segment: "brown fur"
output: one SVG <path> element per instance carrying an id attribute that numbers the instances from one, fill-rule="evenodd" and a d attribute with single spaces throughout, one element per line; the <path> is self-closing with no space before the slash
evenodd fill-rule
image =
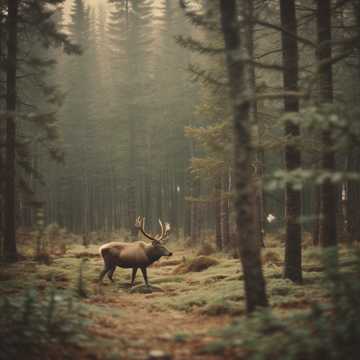
<path id="1" fill-rule="evenodd" d="M 171 256 L 172 254 L 169 250 L 158 241 L 154 240 L 152 243 L 148 243 L 141 241 L 131 243 L 117 242 L 111 242 L 101 246 L 99 250 L 104 262 L 104 269 L 100 275 L 100 282 L 106 274 L 112 282 L 112 276 L 117 266 L 124 268 L 132 268 L 133 272 L 131 285 L 133 285 L 137 269 L 141 268 L 145 282 L 148 286 L 146 268 L 154 262 L 158 260 L 163 256 Z"/>

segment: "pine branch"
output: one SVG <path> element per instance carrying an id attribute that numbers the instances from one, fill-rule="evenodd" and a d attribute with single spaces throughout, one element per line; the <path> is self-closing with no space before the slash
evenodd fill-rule
<path id="1" fill-rule="evenodd" d="M 200 81 L 205 84 L 208 85 L 215 87 L 216 91 L 220 89 L 222 89 L 228 86 L 228 83 L 222 79 L 220 79 L 214 78 L 210 72 L 203 69 L 198 66 L 193 64 L 189 64 L 188 69 L 188 70 L 193 76 L 193 81 Z"/>
<path id="2" fill-rule="evenodd" d="M 203 45 L 202 43 L 196 40 L 195 40 L 191 37 L 186 37 L 179 35 L 180 36 L 175 36 L 175 39 L 177 43 L 181 46 L 190 50 L 191 51 L 197 52 L 201 54 L 214 55 L 223 54 L 224 52 L 224 48 L 217 48 Z"/>
<path id="3" fill-rule="evenodd" d="M 209 18 L 211 16 L 201 15 L 189 9 L 188 1 L 186 0 L 179 0 L 179 5 L 183 10 L 185 15 L 193 25 L 204 28 L 204 29 L 215 32 L 221 32 L 221 30 L 219 26 L 217 21 L 211 20 L 209 20 Z"/>

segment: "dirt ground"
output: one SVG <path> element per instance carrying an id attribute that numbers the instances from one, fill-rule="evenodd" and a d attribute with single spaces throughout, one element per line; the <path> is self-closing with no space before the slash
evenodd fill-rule
<path id="1" fill-rule="evenodd" d="M 166 304 L 162 305 L 163 298 L 171 299 L 179 294 L 170 286 L 161 286 L 167 283 L 167 277 L 171 279 L 175 269 L 184 258 L 192 255 L 186 250 L 179 250 L 171 260 L 164 259 L 148 269 L 150 281 L 153 277 L 155 284 L 160 283 L 160 287 L 154 285 L 154 293 L 132 293 L 124 276 L 128 279 L 130 270 L 122 269 L 117 269 L 117 273 L 114 277 L 116 283 L 112 284 L 105 278 L 103 286 L 97 289 L 99 293 L 84 301 L 87 303 L 119 310 L 121 315 L 115 318 L 110 315 L 99 316 L 95 315 L 94 323 L 89 329 L 92 334 L 112 341 L 116 338 L 120 338 L 120 345 L 114 353 L 121 353 L 123 359 L 148 359 L 154 352 L 161 360 L 161 354 L 175 360 L 196 359 L 218 359 L 224 357 L 200 353 L 207 343 L 213 340 L 211 333 L 222 328 L 233 320 L 229 314 L 214 316 L 202 314 L 193 307 L 185 311 L 173 309 Z M 135 287 L 141 290 L 143 281 L 141 271 L 137 275 Z M 196 279 L 196 275 L 188 276 L 188 283 Z M 96 356 L 103 358 L 101 351 Z M 181 290 L 186 293 L 186 288 Z"/>
<path id="2" fill-rule="evenodd" d="M 53 287 L 61 294 L 68 294 L 75 297 L 82 308 L 81 315 L 87 322 L 86 328 L 87 340 L 77 346 L 57 349 L 43 358 L 50 359 L 133 359 L 137 360 L 234 359 L 233 354 L 216 353 L 218 351 L 204 352 L 205 348 L 217 338 L 216 334 L 234 321 L 244 319 L 245 299 L 240 262 L 227 254 L 217 253 L 208 255 L 205 262 L 212 265 L 199 271 L 184 271 L 184 265 L 200 259 L 196 249 L 190 249 L 183 246 L 169 244 L 175 256 L 163 259 L 148 268 L 148 277 L 152 286 L 151 291 L 143 285 L 142 273 L 138 272 L 134 290 L 129 287 L 131 270 L 118 268 L 114 275 L 114 284 L 105 277 L 103 285 L 99 286 L 98 277 L 104 264 L 98 253 L 98 245 L 93 245 L 86 248 L 80 245 L 74 245 L 65 254 L 53 256 L 49 264 L 42 264 L 28 257 L 17 263 L 0 267 L 0 296 L 12 299 L 29 289 L 34 289 L 45 299 L 49 288 Z M 273 311 L 282 316 L 294 311 L 307 311 L 311 302 L 324 300 L 324 291 L 322 286 L 323 272 L 318 250 L 313 248 L 304 249 L 304 285 L 296 285 L 282 278 L 283 249 L 277 242 L 262 251 L 263 267 L 267 285 L 267 291 Z M 77 294 L 80 287 L 84 289 L 85 296 L 79 298 Z M 346 259 L 347 251 L 342 255 Z M 240 353 L 236 358 L 243 358 Z"/>

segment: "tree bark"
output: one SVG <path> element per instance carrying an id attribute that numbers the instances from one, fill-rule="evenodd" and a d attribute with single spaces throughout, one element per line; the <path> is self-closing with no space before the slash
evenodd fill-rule
<path id="1" fill-rule="evenodd" d="M 292 184 L 287 184 L 285 191 L 285 215 L 286 227 L 285 250 L 284 277 L 298 283 L 302 282 L 301 251 L 301 226 L 300 222 L 301 210 L 301 191 L 293 189 Z M 282 54 L 284 71 L 283 74 L 284 92 L 298 91 L 298 65 L 299 59 L 297 39 L 297 23 L 295 5 L 295 0 L 280 0 L 280 5 L 281 25 L 284 30 L 282 33 Z M 285 166 L 287 171 L 292 171 L 301 168 L 301 154 L 299 149 L 295 142 L 295 138 L 300 135 L 300 131 L 299 126 L 289 121 L 285 125 L 285 135 L 289 142 L 285 147 Z M 293 96 L 284 96 L 284 108 L 285 112 L 299 112 L 299 101 L 297 97 Z"/>
<path id="2" fill-rule="evenodd" d="M 222 230 L 223 226 L 222 221 L 222 210 L 221 189 L 221 176 L 219 176 L 215 181 L 214 193 L 215 197 L 215 229 L 216 237 L 216 248 L 221 251 L 223 248 Z"/>
<path id="3" fill-rule="evenodd" d="M 320 104 L 333 103 L 333 88 L 332 63 L 324 63 L 332 57 L 331 38 L 331 0 L 322 0 L 317 2 L 317 28 L 318 44 L 319 78 Z M 321 201 L 320 214 L 320 244 L 324 247 L 333 246 L 337 246 L 336 225 L 337 202 L 336 199 L 336 186 L 326 179 L 320 188 Z M 322 136 L 323 153 L 321 163 L 323 170 L 333 172 L 336 168 L 335 153 L 333 149 L 333 142 L 331 130 L 323 130 Z"/>
<path id="4" fill-rule="evenodd" d="M 135 137 L 136 135 L 134 119 L 132 117 L 130 112 L 129 117 L 129 168 L 128 191 L 128 222 L 130 231 L 130 235 L 133 240 L 137 238 L 137 230 L 134 225 L 136 216 L 136 167 L 135 144 L 136 144 Z"/>
<path id="5" fill-rule="evenodd" d="M 314 208 L 313 206 L 315 218 L 313 224 L 313 235 L 312 233 L 313 239 L 313 245 L 318 247 L 319 243 L 319 237 L 320 217 L 319 219 L 320 211 L 320 206 L 321 200 L 320 191 L 320 187 L 316 185 L 315 184 L 314 193 Z"/>
<path id="6" fill-rule="evenodd" d="M 6 173 L 5 196 L 5 215 L 4 254 L 7 259 L 15 261 L 17 257 L 16 234 L 16 217 L 15 213 L 16 189 L 15 181 L 16 177 L 15 165 L 16 157 L 16 151 L 15 147 L 16 141 L 16 124 L 15 120 L 16 102 L 16 85 L 17 63 L 17 37 L 18 5 L 18 0 L 8 0 L 8 18 L 7 22 L 8 32 L 7 58 L 6 95 L 6 107 L 8 112 L 6 124 Z"/>
<path id="7" fill-rule="evenodd" d="M 223 191 L 226 193 L 222 200 L 221 208 L 221 212 L 222 222 L 221 220 L 222 228 L 221 227 L 222 234 L 223 246 L 225 249 L 229 249 L 230 245 L 230 233 L 229 214 L 230 210 L 229 203 L 229 199 L 227 198 L 227 194 L 229 191 L 228 187 L 229 183 L 229 178 L 228 173 L 225 173 L 222 178 L 223 187 Z"/>
<path id="8" fill-rule="evenodd" d="M 200 197 L 201 191 L 200 179 L 194 179 L 192 185 L 192 192 L 191 211 L 191 217 L 190 232 L 191 240 L 193 244 L 198 244 L 200 241 L 200 237 L 201 217 L 200 212 L 201 210 L 199 204 L 196 200 Z"/>
<path id="9" fill-rule="evenodd" d="M 238 231 L 237 238 L 244 276 L 247 312 L 249 313 L 260 307 L 264 307 L 268 305 L 265 287 L 265 282 L 262 271 L 259 244 L 256 240 L 256 232 L 254 214 L 254 188 L 251 165 L 254 150 L 252 144 L 250 129 L 250 123 L 251 99 L 253 95 L 250 83 L 251 70 L 249 66 L 250 55 L 247 28 L 252 20 L 252 0 L 220 0 L 221 25 L 224 37 L 227 69 L 233 106 L 234 139 L 235 143 L 234 150 L 235 203 L 237 227 L 242 231 Z M 239 7 L 239 14 L 237 10 L 237 3 Z M 240 18 L 242 23 L 238 23 Z"/>

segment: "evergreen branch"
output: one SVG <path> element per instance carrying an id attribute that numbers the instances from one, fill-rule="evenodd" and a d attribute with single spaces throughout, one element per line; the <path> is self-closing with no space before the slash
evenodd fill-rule
<path id="1" fill-rule="evenodd" d="M 200 67 L 193 64 L 189 64 L 188 69 L 188 70 L 193 76 L 193 81 L 201 81 L 205 84 L 207 84 L 213 86 L 218 90 L 228 86 L 227 82 L 223 80 L 214 78 L 211 74 L 210 72 L 200 68 Z"/>
<path id="2" fill-rule="evenodd" d="M 45 184 L 44 179 L 41 173 L 33 167 L 29 161 L 25 160 L 17 160 L 17 165 L 24 170 L 26 174 L 31 175 L 42 184 L 44 185 Z"/>
<path id="3" fill-rule="evenodd" d="M 209 20 L 209 18 L 204 15 L 201 15 L 189 9 L 188 2 L 187 0 L 179 0 L 179 5 L 183 10 L 185 14 L 185 15 L 193 25 L 204 28 L 207 30 L 216 32 L 220 32 L 221 30 L 219 26 L 217 21 Z"/>
<path id="4" fill-rule="evenodd" d="M 197 52 L 201 54 L 207 54 L 212 55 L 223 54 L 224 52 L 224 48 L 217 48 L 209 46 L 205 46 L 200 42 L 196 40 L 191 37 L 186 37 L 179 35 L 181 36 L 175 36 L 175 39 L 177 43 L 181 46 L 190 50 L 191 51 Z"/>

